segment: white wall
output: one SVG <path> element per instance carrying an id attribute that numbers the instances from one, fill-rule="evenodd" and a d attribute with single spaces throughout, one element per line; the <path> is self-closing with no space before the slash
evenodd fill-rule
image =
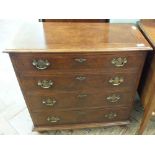
<path id="1" fill-rule="evenodd" d="M 138 21 L 140 20 L 138 19 L 110 19 L 110 23 L 134 23 L 134 24 Z"/>

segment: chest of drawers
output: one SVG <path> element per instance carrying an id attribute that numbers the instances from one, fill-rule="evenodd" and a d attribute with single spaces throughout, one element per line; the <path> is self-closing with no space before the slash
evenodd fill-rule
<path id="1" fill-rule="evenodd" d="M 45 23 L 30 23 L 23 26 L 10 46 L 6 50 L 9 54 L 13 65 L 22 91 L 34 125 L 34 130 L 40 131 L 44 130 L 67 129 L 94 127 L 113 125 L 123 125 L 129 123 L 129 118 L 141 73 L 147 52 L 152 49 L 146 40 L 135 26 L 128 24 L 87 23 L 82 23 L 49 22 Z"/>
<path id="2" fill-rule="evenodd" d="M 139 22 L 139 26 L 142 32 L 146 38 L 150 43 L 152 46 L 154 50 L 148 54 L 144 67 L 141 80 L 140 79 L 139 92 L 144 109 L 144 113 L 139 130 L 138 131 L 139 134 L 143 134 L 143 133 L 149 122 L 149 120 L 155 116 L 155 78 L 155 58 L 154 54 L 155 48 L 155 20 L 153 19 L 150 19 L 146 20 L 142 20 Z"/>

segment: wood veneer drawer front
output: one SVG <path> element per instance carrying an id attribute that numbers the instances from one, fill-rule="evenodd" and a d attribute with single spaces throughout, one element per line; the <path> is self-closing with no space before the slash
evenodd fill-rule
<path id="1" fill-rule="evenodd" d="M 85 108 L 100 107 L 110 107 L 123 106 L 127 106 L 132 105 L 133 97 L 134 99 L 133 93 L 129 92 L 86 92 L 82 91 L 84 92 L 68 93 L 50 93 L 46 94 L 28 95 L 27 98 L 27 103 L 33 112 L 40 111 L 49 110 L 68 109 L 70 108 L 75 109 Z"/>
<path id="2" fill-rule="evenodd" d="M 116 90 L 120 88 L 131 90 L 136 87 L 135 86 L 137 81 L 137 73 L 132 73 L 129 72 L 125 73 L 120 73 L 100 74 L 64 74 L 44 76 L 34 76 L 36 77 L 22 76 L 20 77 L 21 83 L 24 89 L 28 91 L 34 91 L 51 92 L 57 90 L 65 91 L 84 90 L 96 90 L 98 89 L 105 90 L 109 89 Z"/>
<path id="3" fill-rule="evenodd" d="M 31 114 L 35 126 L 46 126 L 60 124 L 70 124 L 85 123 L 89 123 L 106 122 L 110 122 L 127 120 L 129 118 L 131 109 L 130 107 L 126 108 L 123 108 L 119 107 L 121 108 L 117 108 L 109 109 L 111 108 L 101 109 L 83 110 L 65 111 L 53 111 L 34 113 Z"/>
<path id="4" fill-rule="evenodd" d="M 52 71 L 67 70 L 72 70 L 76 71 L 86 69 L 84 70 L 95 69 L 107 70 L 113 69 L 117 70 L 126 69 L 132 69 L 130 68 L 138 69 L 145 58 L 145 53 L 141 52 L 139 53 L 134 52 L 130 55 L 129 52 L 118 52 L 112 53 L 111 51 L 111 54 L 99 54 L 95 53 L 95 54 L 90 53 L 86 54 L 40 54 L 32 54 L 28 53 L 22 54 L 10 54 L 16 68 L 16 70 L 22 73 L 26 72 L 39 74 L 41 73 L 43 74 L 48 72 L 48 74 L 54 72 Z"/>

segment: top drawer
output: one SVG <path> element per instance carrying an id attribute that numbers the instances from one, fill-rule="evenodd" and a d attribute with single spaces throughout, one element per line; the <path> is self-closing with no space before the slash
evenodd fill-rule
<path id="1" fill-rule="evenodd" d="M 96 70 L 96 69 L 104 71 L 116 70 L 129 69 L 138 69 L 145 58 L 145 53 L 141 52 L 132 52 L 132 54 L 128 52 L 119 52 L 111 53 L 113 52 L 107 54 L 103 53 L 102 54 L 96 53 L 97 54 L 91 53 L 75 53 L 77 54 L 69 53 L 64 54 L 62 53 L 57 54 L 51 53 L 50 54 L 44 53 L 39 53 L 35 54 L 31 53 L 11 53 L 10 56 L 16 69 L 16 71 L 21 71 L 22 69 L 22 73 L 33 73 L 37 74 L 44 73 L 51 73 L 55 71 L 59 72 L 63 70 L 73 71 L 78 71 L 83 70 L 88 71 L 93 69 Z"/>

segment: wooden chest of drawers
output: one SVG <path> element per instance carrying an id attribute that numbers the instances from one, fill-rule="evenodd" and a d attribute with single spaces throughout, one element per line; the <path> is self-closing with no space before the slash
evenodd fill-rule
<path id="1" fill-rule="evenodd" d="M 154 50 L 148 54 L 144 67 L 141 80 L 140 79 L 139 92 L 144 109 L 144 113 L 139 130 L 139 134 L 142 134 L 147 126 L 149 122 L 149 120 L 155 116 L 155 78 L 155 57 L 154 53 L 155 49 L 155 20 L 153 19 L 144 19 L 146 20 L 142 20 L 139 22 L 139 26 L 142 32 L 146 38 L 150 43 L 152 46 Z"/>
<path id="2" fill-rule="evenodd" d="M 90 127 L 97 127 L 106 125 L 123 125 L 129 123 L 129 118 L 137 88 L 147 51 L 153 50 L 135 26 L 128 24 L 85 23 L 46 22 L 48 23 L 31 23 L 23 26 L 12 43 L 5 52 L 9 52 L 10 57 L 13 65 L 34 125 L 34 129 L 38 131 L 46 130 L 65 129 L 83 128 Z"/>

